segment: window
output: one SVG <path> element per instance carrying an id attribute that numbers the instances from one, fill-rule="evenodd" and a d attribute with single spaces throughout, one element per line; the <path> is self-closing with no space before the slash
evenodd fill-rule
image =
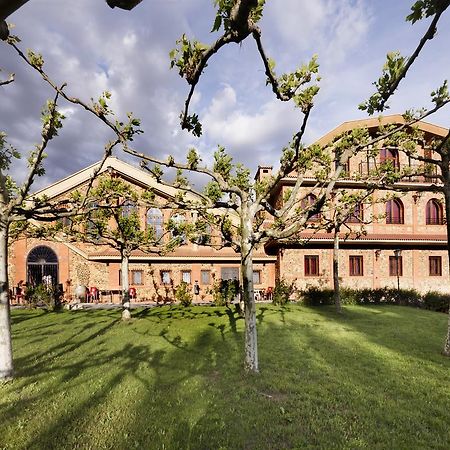
<path id="1" fill-rule="evenodd" d="M 253 273 L 253 283 L 256 284 L 261 284 L 261 271 L 259 270 L 254 270 Z"/>
<path id="2" fill-rule="evenodd" d="M 143 271 L 141 270 L 132 270 L 131 273 L 131 284 L 136 285 L 143 285 Z"/>
<path id="3" fill-rule="evenodd" d="M 123 204 L 121 209 L 122 217 L 127 218 L 131 216 L 132 214 L 136 212 L 136 205 L 130 200 L 126 200 Z"/>
<path id="4" fill-rule="evenodd" d="M 430 256 L 429 259 L 429 275 L 432 276 L 442 276 L 442 260 L 441 256 Z"/>
<path id="5" fill-rule="evenodd" d="M 315 255 L 305 255 L 304 260 L 304 270 L 305 276 L 318 276 L 319 274 L 319 256 Z"/>
<path id="6" fill-rule="evenodd" d="M 203 224 L 203 229 L 199 230 L 199 233 L 195 241 L 198 245 L 206 245 L 210 243 L 211 241 L 211 232 L 212 234 L 211 226 L 208 224 Z"/>
<path id="7" fill-rule="evenodd" d="M 308 209 L 312 207 L 317 201 L 317 197 L 313 194 L 309 194 L 303 199 L 301 203 L 302 209 Z M 318 213 L 313 215 L 307 220 L 312 221 L 319 221 L 322 214 Z"/>
<path id="8" fill-rule="evenodd" d="M 237 267 L 222 267 L 221 270 L 221 279 L 224 280 L 235 280 L 233 279 L 239 280 L 239 268 Z"/>
<path id="9" fill-rule="evenodd" d="M 348 159 L 347 162 L 342 165 L 343 169 L 342 167 L 341 175 L 340 176 L 344 178 L 349 177 L 350 171 L 350 162 Z M 335 169 L 336 171 L 339 165 L 339 161 L 337 158 L 335 161 Z"/>
<path id="10" fill-rule="evenodd" d="M 386 224 L 404 224 L 404 212 L 403 203 L 398 199 L 391 199 L 386 204 Z"/>
<path id="11" fill-rule="evenodd" d="M 161 210 L 157 208 L 150 208 L 147 212 L 146 220 L 148 228 L 152 228 L 155 234 L 154 235 L 155 239 L 161 239 L 163 232 L 163 214 Z"/>
<path id="12" fill-rule="evenodd" d="M 441 203 L 436 199 L 432 199 L 427 202 L 426 209 L 426 225 L 440 225 L 444 224 L 443 215 L 443 209 Z"/>
<path id="13" fill-rule="evenodd" d="M 181 271 L 181 281 L 185 283 L 190 284 L 191 282 L 191 271 L 186 270 L 182 270 L 184 271 Z"/>
<path id="14" fill-rule="evenodd" d="M 352 276 L 363 276 L 363 256 L 349 256 L 349 275 Z"/>
<path id="15" fill-rule="evenodd" d="M 183 224 L 184 224 L 185 220 L 185 216 L 181 214 L 176 214 L 171 217 L 172 227 L 172 238 L 177 238 L 181 239 L 181 243 L 184 244 L 186 243 L 186 234 L 180 229 Z"/>
<path id="16" fill-rule="evenodd" d="M 354 207 L 352 213 L 348 216 L 347 221 L 347 222 L 352 223 L 359 223 L 363 221 L 363 208 L 361 203 L 357 203 Z"/>
<path id="17" fill-rule="evenodd" d="M 164 284 L 171 284 L 171 272 L 167 270 L 163 270 L 160 272 L 161 278 L 161 283 Z"/>
<path id="18" fill-rule="evenodd" d="M 380 152 L 380 163 L 390 163 L 395 170 L 399 169 L 400 166 L 399 161 L 399 156 L 398 151 L 397 149 L 387 148 L 382 148 Z"/>
<path id="19" fill-rule="evenodd" d="M 390 256 L 389 259 L 389 275 L 392 276 L 403 276 L 402 261 L 402 257 L 400 256 Z"/>
<path id="20" fill-rule="evenodd" d="M 211 281 L 211 272 L 208 270 L 201 270 L 201 284 L 204 285 L 209 285 Z"/>

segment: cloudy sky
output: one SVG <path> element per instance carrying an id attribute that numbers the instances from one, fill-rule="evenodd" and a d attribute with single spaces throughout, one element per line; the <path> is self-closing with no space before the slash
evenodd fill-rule
<path id="1" fill-rule="evenodd" d="M 7 20 L 15 24 L 13 32 L 21 37 L 23 50 L 29 48 L 44 54 L 46 72 L 58 83 L 67 82 L 67 93 L 84 99 L 97 98 L 105 89 L 113 93 L 112 107 L 122 118 L 130 110 L 140 119 L 145 133 L 134 143 L 137 150 L 161 157 L 171 154 L 183 158 L 190 146 L 198 148 L 204 160 L 209 160 L 217 144 L 223 144 L 234 158 L 255 170 L 258 164 L 277 164 L 281 148 L 287 144 L 301 122 L 301 114 L 289 105 L 278 102 L 265 84 L 264 72 L 253 40 L 247 40 L 241 45 L 231 45 L 211 60 L 198 87 L 193 106 L 204 126 L 204 135 L 199 139 L 180 130 L 178 118 L 188 91 L 188 84 L 169 68 L 169 52 L 183 32 L 209 44 L 215 37 L 209 33 L 214 17 L 213 0 L 145 0 L 130 12 L 109 8 L 103 0 L 31 0 Z M 318 53 L 322 79 L 320 92 L 310 120 L 305 142 L 309 144 L 344 121 L 366 117 L 356 106 L 373 92 L 371 84 L 378 77 L 387 52 L 395 49 L 408 56 L 413 50 L 429 21 L 412 25 L 404 20 L 412 4 L 412 0 L 268 0 L 261 24 L 266 52 L 277 61 L 277 73 L 292 70 Z M 16 82 L 0 89 L 0 128 L 8 134 L 10 142 L 25 153 L 40 139 L 39 113 L 42 105 L 53 95 L 36 73 L 26 67 L 9 46 L 0 42 L 0 67 L 5 78 L 10 71 L 16 74 Z M 61 102 L 60 106 L 67 117 L 64 128 L 50 146 L 46 174 L 34 187 L 42 187 L 99 160 L 105 143 L 111 136 L 105 127 L 81 109 Z M 450 75 L 450 12 L 441 21 L 437 37 L 428 43 L 421 57 L 391 103 L 391 113 L 398 113 L 413 107 L 429 107 L 429 93 Z M 448 110 L 435 115 L 432 122 L 446 127 L 450 126 Z M 13 170 L 19 178 L 24 169 L 19 165 Z"/>

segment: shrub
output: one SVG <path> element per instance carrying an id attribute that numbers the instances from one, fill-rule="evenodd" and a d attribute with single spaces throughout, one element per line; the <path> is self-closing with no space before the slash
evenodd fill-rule
<path id="1" fill-rule="evenodd" d="M 289 302 L 289 299 L 295 290 L 294 286 L 294 282 L 290 283 L 287 282 L 283 279 L 277 279 L 275 283 L 274 291 L 273 292 L 272 303 L 276 305 L 283 305 Z"/>
<path id="2" fill-rule="evenodd" d="M 331 289 L 322 289 L 312 286 L 301 292 L 300 297 L 301 301 L 307 306 L 311 306 L 328 305 L 334 304 L 333 293 L 334 291 Z"/>
<path id="3" fill-rule="evenodd" d="M 24 296 L 25 300 L 30 308 L 35 308 L 41 306 L 54 309 L 55 307 L 55 299 L 54 290 L 52 287 L 48 287 L 42 284 L 35 286 L 27 286 L 25 290 Z"/>
<path id="4" fill-rule="evenodd" d="M 176 301 L 180 302 L 181 305 L 186 307 L 191 306 L 193 298 L 192 294 L 190 291 L 190 286 L 189 284 L 185 282 L 181 282 L 177 287 L 175 291 L 175 297 Z"/>
<path id="5" fill-rule="evenodd" d="M 220 280 L 215 282 L 212 288 L 213 301 L 216 306 L 225 306 L 230 304 L 235 298 L 239 293 L 239 284 L 238 280 Z"/>
<path id="6" fill-rule="evenodd" d="M 423 300 L 423 308 L 431 310 L 441 312 L 448 312 L 449 309 L 450 295 L 441 293 L 435 291 L 431 291 L 424 295 Z"/>

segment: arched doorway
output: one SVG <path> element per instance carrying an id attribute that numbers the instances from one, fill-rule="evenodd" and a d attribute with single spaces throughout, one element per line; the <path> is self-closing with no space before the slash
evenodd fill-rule
<path id="1" fill-rule="evenodd" d="M 50 248 L 46 246 L 37 246 L 28 254 L 27 261 L 27 282 L 32 285 L 36 286 L 42 284 L 56 286 L 58 283 L 58 259 L 56 253 Z"/>

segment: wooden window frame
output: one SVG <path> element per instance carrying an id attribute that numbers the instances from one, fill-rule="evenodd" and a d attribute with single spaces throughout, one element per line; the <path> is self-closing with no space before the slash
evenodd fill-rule
<path id="1" fill-rule="evenodd" d="M 364 259 L 362 255 L 350 255 L 349 258 L 349 276 L 364 276 Z"/>
<path id="2" fill-rule="evenodd" d="M 442 257 L 440 256 L 429 256 L 429 276 L 442 276 Z"/>
<path id="3" fill-rule="evenodd" d="M 304 258 L 304 275 L 309 277 L 310 276 L 319 276 L 320 272 L 320 268 L 319 265 L 320 261 L 319 259 L 319 255 L 305 255 Z M 310 263 L 315 262 L 312 264 Z"/>

